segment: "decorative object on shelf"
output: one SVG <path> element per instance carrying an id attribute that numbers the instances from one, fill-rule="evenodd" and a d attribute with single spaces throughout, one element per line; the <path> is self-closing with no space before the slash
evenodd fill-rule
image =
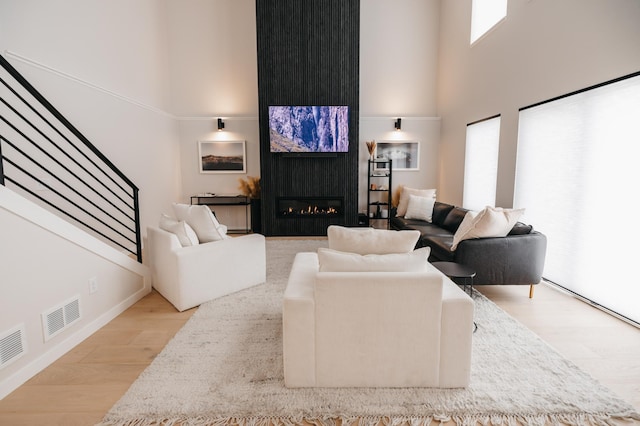
<path id="1" fill-rule="evenodd" d="M 400 140 L 398 141 L 381 141 L 377 143 L 376 154 L 376 161 L 374 170 L 388 170 L 388 163 L 381 160 L 393 160 L 393 167 L 394 171 L 419 171 L 419 142 L 415 141 L 406 141 Z"/>
<path id="2" fill-rule="evenodd" d="M 246 173 L 246 145 L 245 141 L 198 141 L 199 155 L 199 165 L 200 173 Z"/>
<path id="3" fill-rule="evenodd" d="M 394 123 L 394 127 L 396 131 L 400 131 L 401 129 L 401 118 L 397 118 L 397 119 Z"/>
<path id="4" fill-rule="evenodd" d="M 218 131 L 222 131 L 225 127 L 225 123 L 223 122 L 222 118 L 218 118 L 217 121 L 217 127 Z"/>
<path id="5" fill-rule="evenodd" d="M 370 156 L 371 161 L 372 159 L 373 161 L 375 157 L 376 145 L 377 145 L 374 139 L 371 141 L 367 141 L 365 142 Z"/>
<path id="6" fill-rule="evenodd" d="M 247 176 L 246 178 L 238 178 L 239 186 L 238 188 L 243 195 L 249 197 L 251 210 L 251 229 L 253 233 L 261 233 L 261 194 L 260 177 Z"/>

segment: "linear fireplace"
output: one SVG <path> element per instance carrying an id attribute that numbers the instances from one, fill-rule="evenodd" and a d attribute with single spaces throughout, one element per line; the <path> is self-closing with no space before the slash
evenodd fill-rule
<path id="1" fill-rule="evenodd" d="M 341 197 L 281 197 L 277 199 L 277 217 L 282 218 L 308 218 L 331 217 L 344 217 L 344 199 Z"/>

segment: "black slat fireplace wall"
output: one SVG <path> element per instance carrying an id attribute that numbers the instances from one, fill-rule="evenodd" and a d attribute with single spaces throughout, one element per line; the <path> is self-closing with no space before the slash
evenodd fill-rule
<path id="1" fill-rule="evenodd" d="M 334 224 L 353 226 L 357 224 L 358 190 L 359 63 L 359 0 L 256 0 L 259 112 L 262 200 L 262 231 L 266 236 L 313 235 L 326 235 L 327 225 Z M 271 153 L 269 143 L 268 110 L 270 106 L 349 105 L 349 151 L 328 156 L 308 154 L 301 156 Z M 284 215 L 278 210 L 282 199 L 340 199 L 342 204 L 340 214 Z"/>

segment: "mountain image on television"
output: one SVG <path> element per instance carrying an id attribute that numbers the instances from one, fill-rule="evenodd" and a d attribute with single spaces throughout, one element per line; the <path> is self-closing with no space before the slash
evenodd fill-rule
<path id="1" fill-rule="evenodd" d="M 270 152 L 290 152 L 294 153 L 315 152 L 349 152 L 349 106 L 269 106 Z"/>

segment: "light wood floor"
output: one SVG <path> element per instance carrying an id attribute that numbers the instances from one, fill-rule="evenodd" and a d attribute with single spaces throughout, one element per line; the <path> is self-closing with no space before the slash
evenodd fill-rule
<path id="1" fill-rule="evenodd" d="M 0 425 L 22 426 L 47 425 L 95 425 L 124 393 L 142 371 L 162 349 L 193 313 L 195 309 L 180 314 L 155 291 L 128 310 L 0 402 Z M 640 330 L 548 286 L 538 285 L 533 299 L 528 298 L 528 286 L 482 286 L 479 290 L 513 316 L 526 325 L 565 356 L 640 410 Z"/>

